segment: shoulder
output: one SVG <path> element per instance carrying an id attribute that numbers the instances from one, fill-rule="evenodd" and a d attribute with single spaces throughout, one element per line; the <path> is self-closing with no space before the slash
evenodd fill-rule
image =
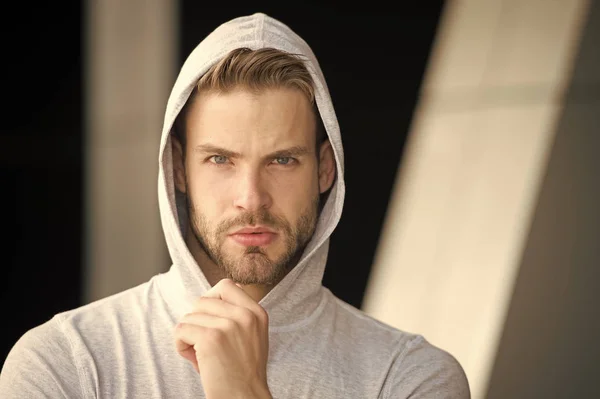
<path id="1" fill-rule="evenodd" d="M 360 346 L 367 356 L 379 356 L 383 353 L 392 354 L 383 388 L 384 397 L 395 398 L 401 397 L 422 398 L 455 398 L 466 399 L 471 398 L 467 378 L 462 366 L 454 356 L 447 351 L 431 343 L 421 334 L 405 331 L 380 321 L 329 293 L 334 300 L 337 327 L 351 335 L 356 342 L 360 342 Z"/>
<path id="2" fill-rule="evenodd" d="M 54 350 L 59 349 L 61 353 L 69 352 L 71 348 L 69 340 L 63 330 L 60 316 L 56 315 L 49 320 L 25 332 L 14 345 L 11 351 L 11 355 L 17 352 L 28 352 L 28 354 L 40 354 L 50 349 Z"/>
<path id="3" fill-rule="evenodd" d="M 409 396 L 413 398 L 427 398 L 470 399 L 470 390 L 468 380 L 463 368 L 456 358 L 447 351 L 428 342 L 423 336 L 418 336 L 410 342 L 396 360 L 390 370 L 390 374 L 385 385 L 386 397 L 392 398 Z"/>
<path id="4" fill-rule="evenodd" d="M 73 336 L 75 340 L 107 339 L 112 335 L 121 331 L 130 329 L 137 330 L 152 313 L 152 309 L 163 303 L 161 295 L 156 286 L 156 279 L 152 278 L 148 281 L 131 288 L 67 311 L 54 315 L 63 330 L 67 335 Z"/>
<path id="5" fill-rule="evenodd" d="M 12 347 L 5 361 L 0 376 L 0 397 L 23 397 L 19 395 L 35 397 L 90 397 L 89 387 L 91 377 L 86 375 L 86 371 L 93 362 L 91 350 L 99 345 L 94 341 L 108 340 L 115 329 L 125 328 L 136 321 L 136 314 L 141 314 L 148 296 L 149 282 L 80 307 L 56 314 L 49 320 L 25 332 Z"/>
<path id="6" fill-rule="evenodd" d="M 19 397 L 23 395 L 35 397 L 42 396 L 49 397 L 68 396 L 79 397 L 84 396 L 80 382 L 77 361 L 72 342 L 63 329 L 59 317 L 56 316 L 46 322 L 29 330 L 21 336 L 11 349 L 4 363 L 0 376 L 0 396 L 6 398 Z"/>
<path id="7" fill-rule="evenodd" d="M 365 347 L 380 348 L 386 351 L 402 351 L 404 347 L 409 346 L 414 339 L 421 339 L 419 335 L 404 331 L 378 320 L 361 310 L 340 299 L 328 290 L 325 292 L 329 296 L 331 309 L 329 313 L 335 321 L 336 327 L 339 331 L 344 331 L 351 336 L 352 339 L 360 341 Z"/>

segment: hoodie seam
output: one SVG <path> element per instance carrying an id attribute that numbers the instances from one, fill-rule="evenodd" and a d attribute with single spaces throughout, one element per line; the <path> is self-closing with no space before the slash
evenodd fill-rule
<path id="1" fill-rule="evenodd" d="M 259 22 L 259 26 L 257 34 L 257 40 L 260 43 L 261 47 L 264 43 L 264 15 L 260 15 Z M 259 35 L 261 36 L 258 37 L 258 34 Z"/>
<path id="2" fill-rule="evenodd" d="M 65 338 L 69 344 L 73 358 L 74 364 L 76 369 L 79 382 L 79 387 L 81 391 L 84 395 L 84 397 L 91 396 L 91 392 L 87 390 L 84 383 L 85 379 L 85 370 L 81 366 L 78 360 L 79 356 L 76 356 L 76 352 L 75 345 L 72 339 L 65 329 L 65 320 L 64 316 L 55 319 L 58 327 Z"/>
<path id="3" fill-rule="evenodd" d="M 391 374 L 395 367 L 399 367 L 407 356 L 407 352 L 417 344 L 423 342 L 423 337 L 420 335 L 415 335 L 411 340 L 405 343 L 399 347 L 400 351 L 397 356 L 391 364 L 388 370 L 388 376 L 393 378 L 392 380 L 385 384 L 384 398 L 391 398 L 391 392 L 394 380 L 395 375 Z M 385 379 L 388 380 L 388 378 Z"/>

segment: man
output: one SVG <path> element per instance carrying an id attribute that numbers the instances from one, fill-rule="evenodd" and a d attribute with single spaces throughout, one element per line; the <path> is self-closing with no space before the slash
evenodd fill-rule
<path id="1" fill-rule="evenodd" d="M 340 219 L 344 199 L 343 152 L 340 131 L 324 77 L 309 46 L 286 25 L 259 12 L 227 22 L 211 33 L 188 57 L 175 84 L 167 106 L 160 149 L 159 194 L 161 218 L 173 264 L 169 271 L 125 292 L 58 315 L 23 335 L 11 351 L 0 376 L 0 397 L 211 398 L 469 398 L 468 384 L 461 367 L 450 354 L 429 344 L 423 337 L 403 332 L 372 319 L 336 298 L 321 283 L 331 234 Z"/>

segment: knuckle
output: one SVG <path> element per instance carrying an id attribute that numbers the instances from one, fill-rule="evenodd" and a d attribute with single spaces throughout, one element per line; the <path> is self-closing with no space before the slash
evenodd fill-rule
<path id="1" fill-rule="evenodd" d="M 241 325 L 246 328 L 251 327 L 256 323 L 257 316 L 252 312 L 249 310 L 244 308 L 240 310 L 239 320 Z"/>
<path id="2" fill-rule="evenodd" d="M 237 325 L 234 320 L 226 319 L 223 323 L 223 333 L 228 332 L 234 331 L 237 327 Z"/>
<path id="3" fill-rule="evenodd" d="M 194 309 L 197 309 L 202 307 L 204 303 L 205 298 L 201 297 L 199 297 L 194 300 Z"/>
<path id="4" fill-rule="evenodd" d="M 183 320 L 181 321 L 175 325 L 175 334 L 178 338 L 181 334 L 183 334 L 187 327 L 185 323 L 185 319 L 181 319 Z"/>
<path id="5" fill-rule="evenodd" d="M 197 313 L 195 312 L 191 312 L 186 314 L 180 319 L 180 323 L 187 323 L 193 325 L 195 324 L 195 320 L 197 317 Z"/>
<path id="6" fill-rule="evenodd" d="M 218 285 L 227 287 L 228 286 L 234 285 L 233 281 L 232 280 L 228 278 L 225 278 L 221 280 L 216 284 Z"/>
<path id="7" fill-rule="evenodd" d="M 258 318 L 262 324 L 268 324 L 269 320 L 268 312 L 261 306 L 258 306 L 258 308 L 256 312 Z"/>

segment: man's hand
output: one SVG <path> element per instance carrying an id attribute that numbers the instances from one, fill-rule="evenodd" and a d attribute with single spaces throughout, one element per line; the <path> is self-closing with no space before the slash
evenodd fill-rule
<path id="1" fill-rule="evenodd" d="M 268 389 L 266 371 L 268 355 L 268 316 L 265 310 L 239 287 L 229 279 L 223 279 L 198 300 L 193 312 L 184 316 L 177 325 L 175 331 L 175 342 L 178 353 L 191 362 L 200 375 L 207 399 L 233 398 L 239 397 L 248 398 L 272 398 Z"/>

